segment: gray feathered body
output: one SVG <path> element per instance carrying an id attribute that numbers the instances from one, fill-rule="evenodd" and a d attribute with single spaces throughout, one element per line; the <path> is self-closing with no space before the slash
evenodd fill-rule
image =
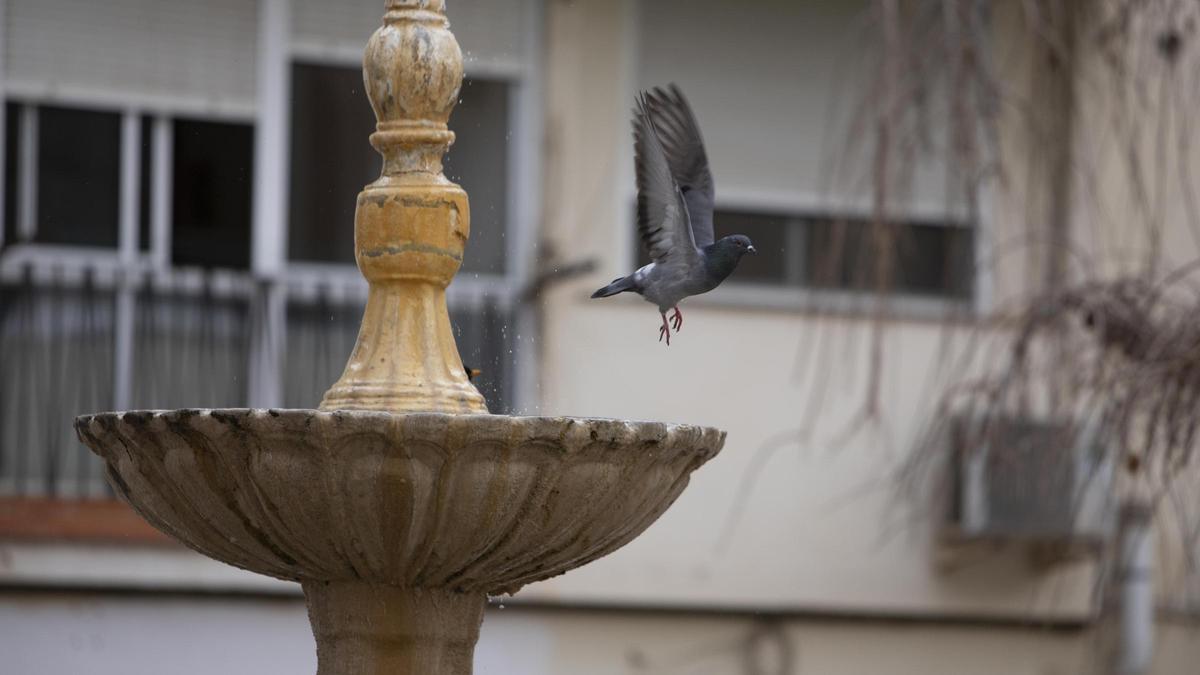
<path id="1" fill-rule="evenodd" d="M 714 199 L 713 182 L 697 120 L 679 88 L 672 85 L 666 90 L 657 88 L 639 97 L 633 120 L 637 190 L 637 227 L 643 243 L 653 262 L 595 292 L 592 297 L 605 297 L 624 292 L 636 292 L 655 305 L 664 316 L 663 332 L 670 338 L 664 314 L 685 298 L 713 290 L 731 274 L 744 254 L 756 252 L 749 238 L 735 234 L 714 241 L 713 221 Z"/>
<path id="2" fill-rule="evenodd" d="M 703 262 L 701 266 L 684 268 L 662 265 L 652 262 L 640 268 L 631 275 L 614 281 L 606 289 L 615 286 L 625 286 L 616 292 L 630 291 L 640 294 L 648 301 L 656 305 L 662 314 L 680 303 L 684 298 L 709 292 L 717 287 L 734 271 L 741 256 L 736 250 L 736 246 L 731 246 L 723 240 L 701 250 Z M 602 297 L 599 290 L 596 297 Z"/>

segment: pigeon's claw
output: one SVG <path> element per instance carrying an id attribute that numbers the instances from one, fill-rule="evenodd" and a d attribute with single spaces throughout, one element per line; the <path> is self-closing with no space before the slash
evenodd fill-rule
<path id="1" fill-rule="evenodd" d="M 683 321 L 683 317 L 681 312 L 678 306 L 673 307 L 674 312 L 671 318 L 675 332 L 679 332 L 681 328 Z"/>
<path id="2" fill-rule="evenodd" d="M 660 328 L 660 334 L 659 341 L 662 342 L 665 338 L 667 347 L 670 345 L 670 327 L 665 313 L 661 314 L 663 320 L 663 324 Z"/>

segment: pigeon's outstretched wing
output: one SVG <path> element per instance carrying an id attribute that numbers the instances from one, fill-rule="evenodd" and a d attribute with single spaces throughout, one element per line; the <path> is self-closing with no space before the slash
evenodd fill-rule
<path id="1" fill-rule="evenodd" d="M 702 137 L 692 109 L 678 86 L 672 83 L 667 89 L 656 87 L 647 96 L 651 116 L 661 141 L 673 176 L 683 193 L 688 208 L 695 245 L 702 248 L 714 242 L 713 224 L 714 192 L 713 181 Z"/>
<path id="2" fill-rule="evenodd" d="M 699 263 L 699 252 L 696 247 L 683 194 L 672 176 L 666 154 L 650 116 L 645 95 L 638 98 L 634 116 L 635 162 L 637 193 L 637 224 L 643 243 L 655 263 L 678 269 L 682 272 Z"/>

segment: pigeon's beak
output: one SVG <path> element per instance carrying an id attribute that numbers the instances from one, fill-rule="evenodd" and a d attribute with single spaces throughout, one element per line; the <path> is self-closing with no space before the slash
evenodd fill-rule
<path id="1" fill-rule="evenodd" d="M 747 247 L 747 252 L 752 254 L 756 254 L 758 252 L 757 251 L 753 245 L 751 245 Z"/>

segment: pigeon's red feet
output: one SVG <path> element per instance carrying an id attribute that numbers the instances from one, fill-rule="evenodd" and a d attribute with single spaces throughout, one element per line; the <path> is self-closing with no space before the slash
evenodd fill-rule
<path id="1" fill-rule="evenodd" d="M 673 307 L 674 313 L 671 318 L 674 325 L 674 329 L 677 333 L 681 328 L 683 321 L 682 313 L 678 307 L 678 306 Z"/>
<path id="2" fill-rule="evenodd" d="M 660 328 L 660 334 L 659 341 L 662 342 L 665 336 L 667 346 L 670 346 L 670 327 L 665 313 L 661 314 L 663 320 L 663 324 Z"/>

